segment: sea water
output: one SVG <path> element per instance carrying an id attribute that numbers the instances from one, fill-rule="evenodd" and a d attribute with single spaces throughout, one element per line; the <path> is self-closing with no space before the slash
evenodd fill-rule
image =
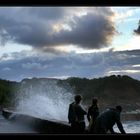
<path id="1" fill-rule="evenodd" d="M 127 122 L 123 122 L 122 124 L 124 128 L 124 129 L 126 132 L 127 133 L 140 133 L 140 121 L 125 121 Z M 116 124 L 114 127 L 115 132 L 120 132 Z"/>

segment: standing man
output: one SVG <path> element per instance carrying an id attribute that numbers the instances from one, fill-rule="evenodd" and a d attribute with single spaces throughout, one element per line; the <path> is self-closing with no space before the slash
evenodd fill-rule
<path id="1" fill-rule="evenodd" d="M 108 130 L 113 134 L 115 134 L 114 129 L 113 131 L 113 126 L 114 126 L 116 122 L 117 126 L 122 134 L 125 134 L 126 133 L 123 128 L 123 126 L 120 120 L 120 114 L 122 110 L 122 107 L 120 106 L 116 106 L 116 108 L 112 108 L 108 109 L 102 113 L 98 116 L 95 122 L 94 131 L 95 134 L 105 134 L 109 131 Z"/>
<path id="2" fill-rule="evenodd" d="M 85 124 L 84 115 L 88 114 L 87 113 L 82 107 L 80 104 L 81 100 L 82 100 L 82 96 L 80 95 L 76 95 L 74 99 L 76 100 L 69 105 L 68 118 L 69 122 L 71 125 L 72 129 L 74 133 L 84 133 L 85 129 Z"/>

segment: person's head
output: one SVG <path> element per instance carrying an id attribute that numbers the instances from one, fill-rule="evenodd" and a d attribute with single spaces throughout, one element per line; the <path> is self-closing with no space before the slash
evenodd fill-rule
<path id="1" fill-rule="evenodd" d="M 75 95 L 74 100 L 75 98 L 75 102 L 79 104 L 82 99 L 82 96 L 78 94 L 79 95 Z"/>
<path id="2" fill-rule="evenodd" d="M 95 97 L 93 97 L 92 101 L 92 105 L 97 105 L 98 101 L 99 100 Z"/>
<path id="3" fill-rule="evenodd" d="M 115 107 L 117 108 L 116 109 L 120 112 L 122 111 L 122 107 L 119 105 Z"/>

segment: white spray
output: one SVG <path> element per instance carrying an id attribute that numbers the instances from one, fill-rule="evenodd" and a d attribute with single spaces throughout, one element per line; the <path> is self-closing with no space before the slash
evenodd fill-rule
<path id="1" fill-rule="evenodd" d="M 58 86 L 57 81 L 58 80 L 40 80 L 40 81 L 33 84 L 23 81 L 20 89 L 20 93 L 18 93 L 17 100 L 18 98 L 18 103 L 16 109 L 19 112 L 29 115 L 46 119 L 54 119 L 64 121 L 68 121 L 67 119 L 69 103 L 73 100 L 73 96 L 72 92 L 73 90 L 69 88 L 70 90 L 67 89 L 61 86 Z"/>

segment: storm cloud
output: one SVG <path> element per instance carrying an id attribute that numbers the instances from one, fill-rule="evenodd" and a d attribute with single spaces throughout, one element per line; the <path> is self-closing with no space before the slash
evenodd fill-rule
<path id="1" fill-rule="evenodd" d="M 96 49 L 104 47 L 108 47 L 111 43 L 116 33 L 114 22 L 111 20 L 114 15 L 110 8 L 86 8 L 52 7 L 45 7 L 41 8 L 16 8 L 15 9 L 9 8 L 5 8 L 1 9 L 0 18 L 0 37 L 3 42 L 9 41 L 13 41 L 17 43 L 29 45 L 35 48 L 42 50 L 49 50 L 54 51 L 56 46 L 64 45 L 67 46 L 72 44 L 85 49 Z M 85 14 L 80 15 L 84 10 Z M 52 48 L 50 49 L 43 49 L 45 48 Z"/>
<path id="2" fill-rule="evenodd" d="M 62 44 L 72 44 L 80 46 L 80 47 L 93 49 L 94 48 L 99 48 L 110 45 L 111 42 L 114 34 L 115 34 L 115 29 L 113 25 L 113 23 L 106 18 L 102 16 L 96 15 L 90 13 L 82 17 L 75 17 L 74 21 L 77 22 L 72 24 L 71 25 L 72 31 L 66 31 L 64 30 L 59 32 L 59 33 L 55 35 L 56 39 L 55 39 L 57 43 L 61 45 Z"/>

